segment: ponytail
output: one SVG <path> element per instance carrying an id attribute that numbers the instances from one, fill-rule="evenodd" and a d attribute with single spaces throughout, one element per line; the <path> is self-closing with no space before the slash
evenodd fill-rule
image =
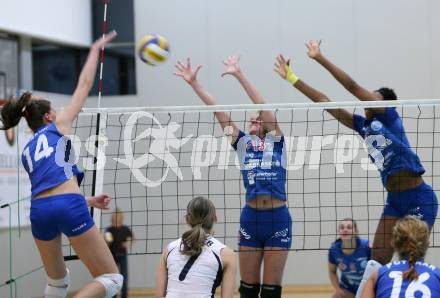
<path id="1" fill-rule="evenodd" d="M 5 130 L 15 127 L 20 121 L 23 116 L 27 113 L 26 109 L 31 97 L 31 93 L 25 93 L 17 100 L 12 98 L 6 101 L 2 108 L 1 113 L 1 120 L 3 125 L 0 129 Z"/>
<path id="2" fill-rule="evenodd" d="M 403 272 L 403 275 L 402 275 L 404 279 L 410 279 L 411 281 L 416 280 L 417 280 L 419 275 L 415 268 L 415 266 L 416 260 L 414 251 L 412 250 L 409 254 L 408 262 L 410 267 L 407 271 Z"/>
<path id="3" fill-rule="evenodd" d="M 46 113 L 50 113 L 51 109 L 51 105 L 49 101 L 41 99 L 39 100 L 32 100 L 32 94 L 28 92 L 22 94 L 18 100 L 12 98 L 6 101 L 6 102 L 1 110 L 1 121 L 3 125 L 0 129 L 5 130 L 9 129 L 16 126 L 20 121 L 22 117 L 25 117 L 29 127 L 35 132 L 41 127 L 45 125 L 44 116 Z"/>
<path id="4" fill-rule="evenodd" d="M 192 256 L 199 255 L 202 251 L 204 246 L 216 220 L 216 216 L 215 207 L 211 201 L 202 197 L 196 197 L 190 201 L 187 207 L 187 213 L 186 217 L 187 223 L 191 226 L 190 230 L 183 233 L 181 245 L 180 249 L 182 254 Z"/>
<path id="5" fill-rule="evenodd" d="M 182 243 L 181 252 L 186 255 L 192 256 L 199 255 L 202 251 L 204 246 L 207 239 L 207 235 L 201 224 L 197 224 L 188 231 L 185 232 L 182 236 Z"/>
<path id="6" fill-rule="evenodd" d="M 391 242 L 394 249 L 399 255 L 401 259 L 408 259 L 409 269 L 403 273 L 402 278 L 416 281 L 419 275 L 415 268 L 416 262 L 422 259 L 425 255 L 429 245 L 429 228 L 425 222 L 413 216 L 407 216 L 397 222 L 393 228 L 392 236 L 392 240 Z"/>

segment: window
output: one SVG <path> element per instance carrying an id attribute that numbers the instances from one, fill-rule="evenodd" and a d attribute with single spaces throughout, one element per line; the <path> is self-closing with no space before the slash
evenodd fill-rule
<path id="1" fill-rule="evenodd" d="M 18 43 L 16 38 L 0 32 L 0 99 L 9 97 L 14 95 L 17 89 L 19 84 L 18 59 Z"/>
<path id="2" fill-rule="evenodd" d="M 109 5 L 107 11 L 107 27 L 109 30 L 116 29 L 118 32 L 118 39 L 106 48 L 103 75 L 103 91 L 104 95 L 121 95 L 136 94 L 135 56 L 134 35 L 134 14 L 133 0 L 112 0 Z M 68 47 L 35 40 L 32 46 L 33 64 L 33 85 L 35 90 L 65 94 L 72 94 L 76 85 L 80 72 L 88 54 L 88 49 Z M 92 30 L 94 39 L 100 38 L 102 32 L 102 24 L 104 9 L 102 0 L 92 0 Z M 97 74 L 93 88 L 90 95 L 98 95 L 98 90 L 99 68 Z"/>

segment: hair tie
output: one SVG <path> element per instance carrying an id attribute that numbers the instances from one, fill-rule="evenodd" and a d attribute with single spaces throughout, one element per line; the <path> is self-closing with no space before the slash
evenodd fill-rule
<path id="1" fill-rule="evenodd" d="M 23 116 L 27 119 L 29 115 L 29 112 L 27 110 L 27 106 L 25 105 L 22 109 L 21 113 L 22 111 L 22 116 Z"/>

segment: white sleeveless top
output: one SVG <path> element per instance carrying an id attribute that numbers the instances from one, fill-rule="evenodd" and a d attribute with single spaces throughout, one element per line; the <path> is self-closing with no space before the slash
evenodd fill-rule
<path id="1" fill-rule="evenodd" d="M 220 254 L 225 245 L 213 237 L 209 237 L 200 255 L 191 257 L 180 253 L 181 238 L 173 242 L 168 245 L 168 253 L 166 261 L 168 274 L 168 280 L 166 294 L 166 298 L 209 298 L 214 297 L 215 289 L 221 284 L 223 273 L 223 265 Z"/>

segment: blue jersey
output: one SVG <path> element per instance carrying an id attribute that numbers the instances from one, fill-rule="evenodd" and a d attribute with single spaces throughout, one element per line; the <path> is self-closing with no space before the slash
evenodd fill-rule
<path id="1" fill-rule="evenodd" d="M 434 266 L 423 262 L 416 262 L 415 268 L 419 275 L 418 280 L 411 281 L 408 279 L 402 279 L 402 273 L 409 269 L 409 263 L 405 260 L 390 263 L 380 268 L 376 282 L 375 287 L 376 298 L 403 298 L 407 297 L 424 298 L 431 298 L 440 297 L 440 270 Z"/>
<path id="2" fill-rule="evenodd" d="M 386 186 L 388 177 L 400 171 L 405 170 L 417 174 L 422 175 L 425 171 L 416 153 L 412 150 L 407 138 L 402 121 L 395 108 L 387 107 L 384 113 L 376 113 L 371 121 L 365 117 L 355 114 L 353 116 L 354 128 L 362 137 L 365 141 L 369 155 L 372 160 L 380 172 L 383 185 Z"/>
<path id="3" fill-rule="evenodd" d="M 78 184 L 80 184 L 84 175 L 71 160 L 75 161 L 75 154 L 70 141 L 58 131 L 55 124 L 51 123 L 39 129 L 29 141 L 25 147 L 22 154 L 22 163 L 30 177 L 32 197 L 33 197 L 46 190 L 57 186 L 61 184 L 75 176 L 77 177 Z"/>
<path id="4" fill-rule="evenodd" d="M 329 263 L 335 264 L 340 271 L 340 281 L 344 288 L 351 290 L 355 293 L 362 279 L 362 277 L 368 261 L 371 255 L 371 251 L 368 240 L 361 239 L 357 236 L 357 244 L 356 248 L 353 253 L 347 255 L 343 253 L 342 246 L 342 241 L 339 239 L 332 244 L 329 250 L 328 258 Z"/>
<path id="5" fill-rule="evenodd" d="M 265 138 L 261 139 L 257 136 L 246 134 L 240 131 L 236 141 L 232 146 L 237 152 L 240 163 L 240 167 L 246 191 L 246 201 L 250 201 L 259 195 L 268 195 L 281 200 L 287 200 L 285 188 L 286 180 L 286 167 L 284 149 L 284 136 L 275 136 L 269 135 Z"/>

